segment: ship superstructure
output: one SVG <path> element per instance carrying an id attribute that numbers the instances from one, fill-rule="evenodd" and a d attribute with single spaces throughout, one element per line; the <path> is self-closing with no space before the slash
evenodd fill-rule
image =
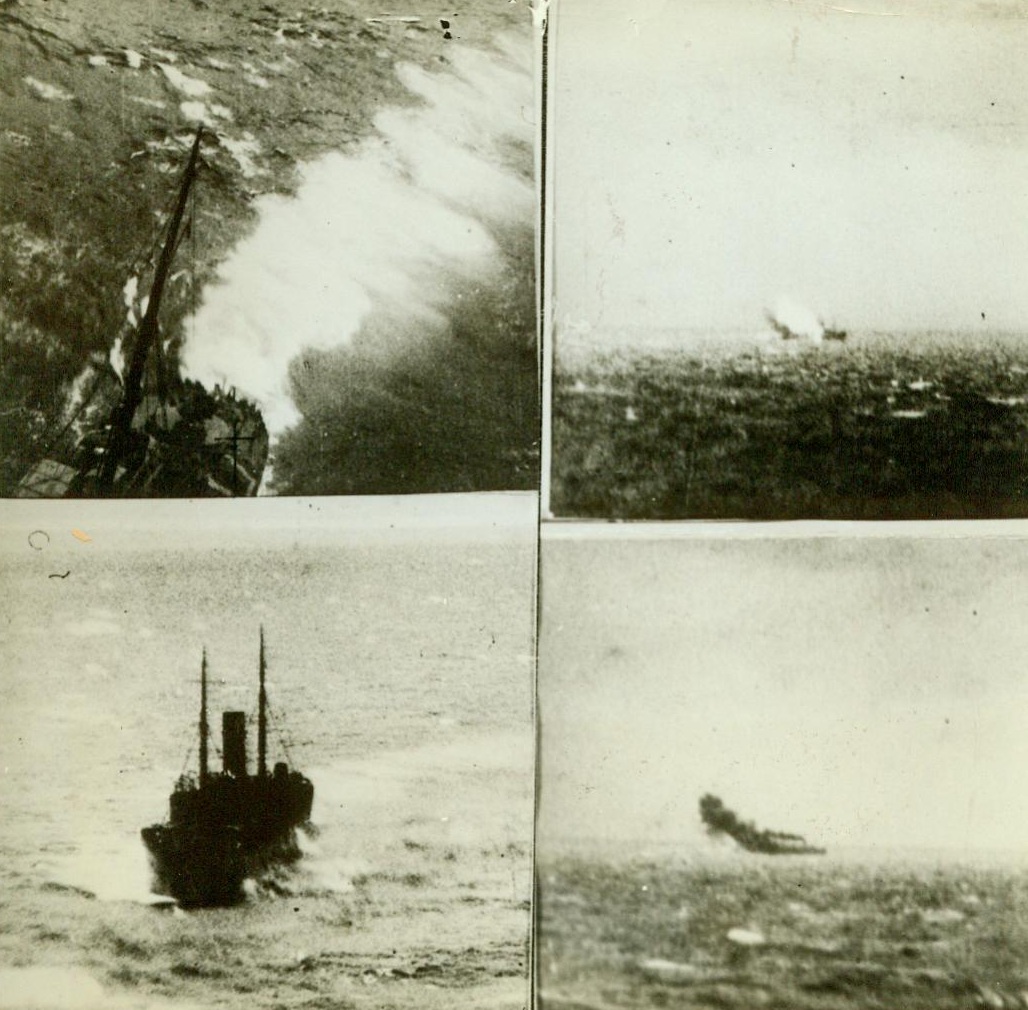
<path id="1" fill-rule="evenodd" d="M 103 356 L 94 356 L 75 382 L 76 391 L 60 430 L 50 438 L 50 450 L 23 477 L 14 492 L 16 497 L 209 497 L 257 495 L 268 459 L 269 437 L 258 407 L 231 389 L 208 389 L 171 368 L 159 321 L 162 299 L 186 224 L 186 211 L 201 162 L 201 146 L 204 130 L 201 125 L 195 136 L 141 318 L 134 331 L 122 374 Z"/>
<path id="2" fill-rule="evenodd" d="M 268 707 L 263 629 L 260 642 L 257 771 L 251 775 L 248 770 L 245 712 L 228 710 L 222 714 L 222 771 L 210 771 L 208 764 L 207 664 L 205 652 L 201 666 L 201 694 L 199 728 L 199 765 L 197 774 L 180 777 L 170 797 L 168 821 L 141 829 L 142 838 L 151 856 L 157 892 L 168 894 L 185 906 L 227 905 L 242 899 L 244 881 L 274 865 L 293 861 L 301 855 L 296 832 L 310 820 L 314 791 L 311 781 L 279 760 L 269 772 L 267 757 Z"/>

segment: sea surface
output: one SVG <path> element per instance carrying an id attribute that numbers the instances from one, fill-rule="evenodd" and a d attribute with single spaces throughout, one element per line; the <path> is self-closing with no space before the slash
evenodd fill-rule
<path id="1" fill-rule="evenodd" d="M 621 332 L 616 339 L 580 333 L 556 342 L 550 507 L 555 515 L 631 520 L 684 519 L 840 520 L 1005 519 L 1028 516 L 1023 477 L 1028 451 L 1024 434 L 1028 407 L 1028 350 L 1022 333 L 982 332 L 853 333 L 846 340 L 782 339 L 773 333 L 704 334 L 687 331 Z"/>
<path id="2" fill-rule="evenodd" d="M 842 342 L 802 335 L 786 341 L 770 327 L 758 324 L 727 329 L 625 327 L 604 329 L 566 328 L 555 336 L 558 362 L 579 364 L 601 355 L 636 352 L 658 355 L 687 354 L 722 356 L 758 352 L 774 355 L 801 356 L 807 351 L 818 349 L 824 354 L 841 354 L 848 350 L 871 352 L 901 348 L 919 352 L 935 350 L 985 350 L 1003 348 L 1013 355 L 1024 351 L 1025 335 L 1023 331 L 1000 330 L 984 325 L 978 329 L 907 329 L 885 330 L 850 328 Z"/>
<path id="3" fill-rule="evenodd" d="M 822 856 L 776 857 L 746 853 L 729 840 L 702 837 L 683 844 L 539 838 L 538 847 L 538 976 L 541 1007 L 562 1010 L 659 1007 L 824 1010 L 889 1007 L 893 1010 L 1024 1007 L 1028 998 L 1028 970 L 1024 963 L 1028 901 L 1028 858 L 1025 853 L 884 848 L 845 849 Z"/>
<path id="4" fill-rule="evenodd" d="M 526 999 L 532 817 L 532 725 L 533 543 L 530 531 L 484 537 L 380 537 L 333 546 L 276 538 L 204 550 L 182 547 L 154 524 L 150 536 L 54 554 L 54 531 L 0 557 L 6 602 L 0 626 L 0 770 L 0 1007 L 522 1007 Z M 207 648 L 214 744 L 220 743 L 220 710 L 243 707 L 250 715 L 253 748 L 259 630 L 264 625 L 272 712 L 271 759 L 286 758 L 315 782 L 314 824 L 297 867 L 248 884 L 249 898 L 238 908 L 191 911 L 153 905 L 140 827 L 164 818 L 169 791 L 180 773 L 195 767 L 199 664 Z"/>

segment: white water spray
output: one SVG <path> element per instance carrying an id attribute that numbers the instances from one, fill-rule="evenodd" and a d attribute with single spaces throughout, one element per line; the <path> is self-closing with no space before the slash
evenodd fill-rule
<path id="1" fill-rule="evenodd" d="M 261 201 L 260 224 L 221 271 L 220 283 L 209 290 L 192 326 L 183 357 L 186 373 L 208 385 L 221 382 L 257 399 L 270 432 L 277 435 L 299 419 L 287 382 L 289 363 L 304 350 L 345 347 L 373 316 L 391 321 L 381 329 L 433 330 L 458 284 L 487 284 L 500 258 L 491 230 L 532 220 L 534 196 L 530 182 L 513 164 L 512 151 L 533 144 L 531 47 L 510 44 L 502 56 L 455 49 L 450 71 L 434 74 L 404 64 L 397 69 L 401 79 L 425 103 L 417 107 L 385 110 L 376 119 L 377 135 L 348 155 L 334 153 L 304 167 L 297 198 L 269 197 Z"/>

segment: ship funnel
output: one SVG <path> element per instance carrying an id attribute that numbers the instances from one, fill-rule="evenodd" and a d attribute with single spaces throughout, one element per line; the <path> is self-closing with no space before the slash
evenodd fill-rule
<path id="1" fill-rule="evenodd" d="M 225 772 L 241 779 L 247 776 L 246 732 L 245 713 L 237 711 L 227 711 L 222 713 L 223 761 L 223 767 Z"/>

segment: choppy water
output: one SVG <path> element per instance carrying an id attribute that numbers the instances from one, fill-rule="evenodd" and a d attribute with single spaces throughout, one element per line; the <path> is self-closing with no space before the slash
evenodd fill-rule
<path id="1" fill-rule="evenodd" d="M 153 547 L 76 553 L 70 575 L 60 579 L 45 551 L 3 557 L 7 598 L 0 641 L 4 703 L 0 718 L 0 1007 L 447 1005 L 522 1006 L 525 994 L 531 827 L 532 536 L 513 535 L 488 542 L 393 543 L 349 547 L 275 546 L 194 551 Z M 148 870 L 138 828 L 163 816 L 173 780 L 195 756 L 197 685 L 201 647 L 209 651 L 212 708 L 255 708 L 257 628 L 263 622 L 267 640 L 275 757 L 284 740 L 292 760 L 314 780 L 316 837 L 303 839 L 307 853 L 297 867 L 259 885 L 241 908 L 190 913 L 149 907 Z"/>
<path id="2" fill-rule="evenodd" d="M 542 1007 L 735 1007 L 741 1010 L 770 1006 L 828 1010 L 902 1006 L 908 1010 L 958 1010 L 970 1006 L 1014 1007 L 1023 1004 L 1024 911 L 1028 902 L 1028 868 L 1023 857 L 892 850 L 834 853 L 826 857 L 761 857 L 708 843 L 658 855 L 606 847 L 601 843 L 565 846 L 565 854 L 539 839 L 538 970 Z"/>
<path id="3" fill-rule="evenodd" d="M 843 342 L 803 337 L 786 341 L 773 331 L 760 325 L 724 330 L 685 328 L 614 328 L 603 330 L 571 325 L 559 330 L 554 340 L 559 349 L 558 358 L 583 359 L 608 353 L 699 354 L 728 355 L 758 352 L 767 354 L 800 355 L 813 351 L 825 354 L 903 349 L 919 352 L 935 350 L 974 350 L 1001 348 L 1013 353 L 1024 350 L 1024 332 L 1006 331 L 983 326 L 980 330 L 904 330 L 888 331 L 850 328 Z"/>

